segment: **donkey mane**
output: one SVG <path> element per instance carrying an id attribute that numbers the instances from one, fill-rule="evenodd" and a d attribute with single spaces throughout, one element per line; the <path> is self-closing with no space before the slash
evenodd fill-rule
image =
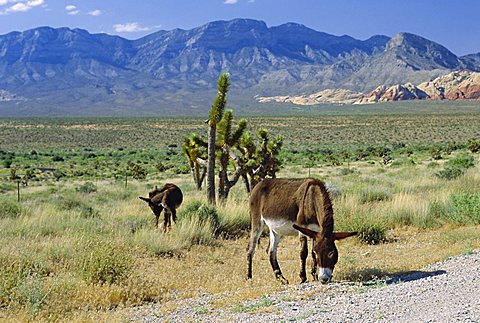
<path id="1" fill-rule="evenodd" d="M 307 207 L 311 206 L 314 212 L 310 216 L 323 221 L 319 224 L 321 227 L 321 232 L 323 236 L 332 236 L 334 228 L 333 208 L 330 195 L 324 183 L 317 179 L 309 178 L 306 184 L 305 190 L 302 198 L 300 199 L 299 204 L 302 208 L 304 213 L 308 213 Z M 323 199 L 319 200 L 315 195 L 315 189 L 319 189 Z M 307 225 L 309 219 L 305 216 L 303 224 Z"/>

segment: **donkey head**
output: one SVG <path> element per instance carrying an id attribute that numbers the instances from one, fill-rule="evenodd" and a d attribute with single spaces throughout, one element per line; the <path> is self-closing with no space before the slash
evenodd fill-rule
<path id="1" fill-rule="evenodd" d="M 357 232 L 338 232 L 327 235 L 294 224 L 293 227 L 300 232 L 314 240 L 313 248 L 314 260 L 319 269 L 318 274 L 318 280 L 324 284 L 329 282 L 332 278 L 334 268 L 338 260 L 338 251 L 335 245 L 335 240 L 340 240 L 357 234 Z"/>
<path id="2" fill-rule="evenodd" d="M 138 197 L 142 200 L 148 203 L 149 206 L 154 214 L 154 215 L 158 217 L 164 208 L 163 204 L 161 203 L 157 203 L 157 201 L 152 201 L 152 198 Z"/>

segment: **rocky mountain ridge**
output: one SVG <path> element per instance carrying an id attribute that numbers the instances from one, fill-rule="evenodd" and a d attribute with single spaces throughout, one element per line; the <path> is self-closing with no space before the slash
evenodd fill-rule
<path id="1" fill-rule="evenodd" d="M 29 115 L 158 115 L 199 115 L 208 110 L 215 95 L 216 80 L 223 70 L 231 74 L 232 87 L 230 92 L 231 104 L 246 113 L 257 104 L 255 98 L 293 93 L 311 93 L 329 89 L 344 89 L 354 92 L 368 93 L 381 84 L 388 86 L 410 82 L 414 84 L 460 69 L 480 70 L 480 53 L 458 57 L 441 45 L 412 34 L 400 33 L 391 38 L 377 35 L 365 40 L 359 40 L 346 35 L 337 36 L 317 31 L 296 23 L 291 23 L 270 27 L 261 21 L 246 19 L 236 19 L 229 21 L 216 21 L 188 30 L 159 31 L 134 41 L 105 34 L 91 34 L 87 31 L 79 29 L 41 27 L 30 30 L 0 35 L 0 89 L 26 100 L 16 101 L 15 106 L 4 100 L 0 105 L 0 116 Z M 336 100 L 340 93 L 324 93 Z"/>
<path id="2" fill-rule="evenodd" d="M 423 82 L 416 86 L 410 82 L 390 86 L 382 85 L 379 86 L 367 94 L 342 89 L 328 90 L 323 90 L 309 95 L 289 96 L 257 97 L 257 101 L 261 103 L 269 103 L 273 102 L 286 103 L 290 103 L 300 105 L 312 105 L 325 103 L 340 104 L 367 104 L 380 102 L 384 102 L 408 100 L 480 100 L 480 73 L 464 70 L 449 73 L 441 76 L 431 81 Z"/>

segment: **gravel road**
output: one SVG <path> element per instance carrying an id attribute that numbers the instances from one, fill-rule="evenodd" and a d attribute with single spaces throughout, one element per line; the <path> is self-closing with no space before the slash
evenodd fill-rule
<path id="1" fill-rule="evenodd" d="M 480 250 L 472 253 L 449 258 L 441 262 L 430 265 L 419 271 L 396 277 L 387 281 L 378 281 L 365 284 L 333 283 L 326 285 L 311 283 L 290 286 L 284 291 L 247 302 L 240 306 L 217 309 L 211 307 L 210 302 L 223 296 L 207 294 L 194 299 L 185 300 L 178 310 L 166 316 L 161 316 L 158 305 L 151 305 L 135 309 L 131 321 L 140 322 L 161 322 L 165 321 L 182 322 L 279 322 L 283 321 L 320 322 L 480 322 Z"/>

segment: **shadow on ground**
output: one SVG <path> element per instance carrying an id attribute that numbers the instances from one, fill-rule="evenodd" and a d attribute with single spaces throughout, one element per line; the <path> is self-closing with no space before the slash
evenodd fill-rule
<path id="1" fill-rule="evenodd" d="M 359 282 L 366 286 L 373 285 L 378 285 L 379 283 L 388 284 L 386 285 L 395 284 L 401 282 L 406 282 L 418 280 L 445 274 L 448 273 L 444 270 L 428 271 L 409 271 L 390 273 L 391 272 L 386 272 L 376 268 L 366 268 L 361 270 L 356 271 L 352 271 L 346 274 L 342 278 L 346 281 L 355 282 Z"/>

